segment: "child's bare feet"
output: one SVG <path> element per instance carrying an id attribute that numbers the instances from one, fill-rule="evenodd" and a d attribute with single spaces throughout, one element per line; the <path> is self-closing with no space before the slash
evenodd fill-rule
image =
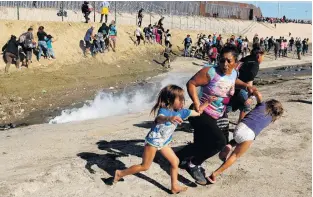
<path id="1" fill-rule="evenodd" d="M 189 187 L 182 187 L 177 185 L 174 187 L 172 187 L 171 191 L 173 194 L 177 194 L 181 192 L 185 192 L 188 188 Z"/>
<path id="2" fill-rule="evenodd" d="M 214 173 L 213 173 L 209 176 L 205 178 L 207 179 L 209 183 L 214 184 L 216 181 L 216 175 L 215 177 Z"/>
<path id="3" fill-rule="evenodd" d="M 116 183 L 122 178 L 120 174 L 120 170 L 116 170 L 115 173 L 115 174 L 114 178 L 113 183 Z"/>

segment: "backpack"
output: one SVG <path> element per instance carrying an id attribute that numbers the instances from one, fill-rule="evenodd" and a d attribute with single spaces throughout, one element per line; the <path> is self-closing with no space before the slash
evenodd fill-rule
<path id="1" fill-rule="evenodd" d="M 88 10 L 89 12 L 93 11 L 93 8 L 91 4 L 88 4 Z"/>
<path id="2" fill-rule="evenodd" d="M 20 45 L 21 45 L 25 48 L 33 48 L 32 40 L 31 39 L 27 39 L 27 33 L 28 32 L 24 33 L 20 36 L 18 41 Z"/>
<path id="3" fill-rule="evenodd" d="M 26 33 L 23 33 L 19 38 L 18 42 L 21 44 L 24 43 L 24 42 L 26 38 Z"/>
<path id="4" fill-rule="evenodd" d="M 191 40 L 190 36 L 189 38 L 187 38 L 189 37 L 185 38 L 185 42 L 186 44 L 190 44 Z"/>

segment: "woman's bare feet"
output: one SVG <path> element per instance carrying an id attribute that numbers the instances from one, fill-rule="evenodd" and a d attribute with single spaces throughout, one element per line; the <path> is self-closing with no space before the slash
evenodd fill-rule
<path id="1" fill-rule="evenodd" d="M 185 192 L 188 188 L 189 187 L 182 187 L 177 185 L 174 187 L 172 187 L 171 191 L 173 194 L 177 194 L 181 192 Z"/>
<path id="2" fill-rule="evenodd" d="M 115 174 L 114 178 L 113 183 L 116 183 L 122 178 L 120 174 L 122 172 L 120 170 L 116 170 L 115 173 Z"/>

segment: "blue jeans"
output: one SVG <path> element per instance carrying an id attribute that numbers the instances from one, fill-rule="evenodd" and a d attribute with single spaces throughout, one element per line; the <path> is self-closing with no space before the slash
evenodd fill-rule
<path id="1" fill-rule="evenodd" d="M 187 57 L 189 51 L 188 51 L 190 46 L 189 42 L 188 44 L 185 44 L 184 49 L 184 56 Z"/>
<path id="2" fill-rule="evenodd" d="M 48 56 L 54 58 L 55 58 L 55 54 L 54 53 L 53 48 L 48 48 Z"/>
<path id="3" fill-rule="evenodd" d="M 38 55 L 37 60 L 39 60 L 43 52 L 44 52 L 45 56 L 48 51 L 48 49 L 46 41 L 38 41 L 39 51 Z"/>

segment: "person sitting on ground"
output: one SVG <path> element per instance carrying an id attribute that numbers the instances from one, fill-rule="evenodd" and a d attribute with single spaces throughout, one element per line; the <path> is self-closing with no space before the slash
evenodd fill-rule
<path id="1" fill-rule="evenodd" d="M 94 32 L 94 28 L 95 28 L 93 24 L 86 32 L 86 33 L 84 37 L 85 45 L 86 45 L 85 49 L 85 53 L 84 55 L 86 58 L 87 53 L 90 53 L 91 41 L 94 40 L 95 33 Z"/>
<path id="2" fill-rule="evenodd" d="M 262 96 L 256 89 L 253 93 L 256 98 L 258 103 L 254 109 L 249 113 L 246 116 L 236 127 L 234 131 L 234 138 L 223 150 L 219 155 L 221 160 L 225 161 L 222 165 L 209 176 L 208 175 L 207 180 L 211 183 L 215 183 L 218 176 L 235 163 L 235 161 L 241 157 L 250 147 L 255 139 L 261 132 L 264 129 L 271 123 L 275 122 L 277 120 L 283 115 L 284 111 L 282 104 L 278 101 L 274 99 L 269 100 L 265 102 L 262 102 Z M 228 156 L 233 146 L 235 146 L 234 151 Z"/>
<path id="3" fill-rule="evenodd" d="M 45 38 L 47 45 L 48 51 L 48 55 L 49 59 L 56 59 L 54 51 L 52 45 L 53 41 L 54 42 L 58 40 L 52 38 L 54 37 L 50 35 L 47 35 L 46 40 Z"/>
<path id="4" fill-rule="evenodd" d="M 240 62 L 236 69 L 236 70 L 240 71 L 239 72 L 238 80 L 239 79 L 245 83 L 250 84 L 248 85 L 253 86 L 253 82 L 258 73 L 260 64 L 262 63 L 264 56 L 264 48 L 261 48 L 258 44 L 254 44 L 250 55 L 244 58 L 240 59 Z M 231 98 L 228 107 L 227 105 L 227 110 L 228 112 L 232 111 L 234 112 L 238 110 L 239 108 L 240 112 L 238 122 L 240 122 L 251 109 L 251 105 L 253 100 L 253 97 L 249 97 L 248 95 L 248 91 L 240 88 L 236 88 L 234 94 Z"/>
<path id="5" fill-rule="evenodd" d="M 20 68 L 19 63 L 20 65 L 19 52 L 19 48 L 18 50 L 19 44 L 17 40 L 15 35 L 11 35 L 11 37 L 9 41 L 2 47 L 2 49 L 4 60 L 6 64 L 5 69 L 5 73 L 8 73 L 10 65 L 14 63 L 15 63 L 17 69 L 19 69 Z"/>
<path id="6" fill-rule="evenodd" d="M 142 24 L 143 14 L 143 10 L 145 9 L 141 8 L 138 12 L 138 25 L 140 28 Z"/>
<path id="7" fill-rule="evenodd" d="M 178 185 L 178 168 L 179 160 L 172 149 L 169 145 L 172 140 L 172 137 L 177 125 L 182 123 L 184 119 L 187 119 L 188 117 L 199 116 L 200 113 L 187 109 L 183 109 L 184 101 L 184 91 L 182 88 L 175 85 L 168 85 L 160 91 L 157 101 L 151 111 L 154 115 L 157 110 L 157 115 L 154 122 L 153 126 L 145 138 L 145 142 L 144 151 L 142 158 L 142 163 L 138 165 L 134 165 L 124 170 L 115 170 L 114 183 L 115 183 L 125 176 L 135 174 L 143 171 L 147 171 L 150 167 L 152 163 L 156 153 L 158 151 L 168 160 L 171 166 L 171 192 L 174 194 L 188 190 L 187 187 L 182 187 Z M 200 106 L 201 109 L 206 107 L 207 103 Z"/>
<path id="8" fill-rule="evenodd" d="M 109 31 L 110 41 L 110 45 L 114 53 L 116 50 L 117 34 L 117 29 L 115 23 L 115 22 L 113 19 L 111 23 L 109 26 Z"/>
<path id="9" fill-rule="evenodd" d="M 186 38 L 185 38 L 183 42 L 184 46 L 184 56 L 187 57 L 188 56 L 188 52 L 190 47 L 192 43 L 192 38 L 191 40 L 189 33 Z"/>
<path id="10" fill-rule="evenodd" d="M 19 38 L 19 43 L 22 47 L 23 51 L 26 55 L 26 59 L 25 57 L 26 62 L 23 62 L 23 66 L 24 64 L 27 68 L 31 62 L 32 58 L 33 49 L 35 48 L 36 44 L 35 40 L 34 39 L 33 33 L 33 29 L 34 28 L 30 27 L 27 32 L 23 33 Z"/>
<path id="11" fill-rule="evenodd" d="M 91 12 L 93 9 L 91 5 L 88 3 L 90 2 L 84 1 L 84 3 L 83 3 L 81 8 L 83 15 L 84 13 L 85 23 L 88 23 L 90 19 L 89 16 Z"/>

